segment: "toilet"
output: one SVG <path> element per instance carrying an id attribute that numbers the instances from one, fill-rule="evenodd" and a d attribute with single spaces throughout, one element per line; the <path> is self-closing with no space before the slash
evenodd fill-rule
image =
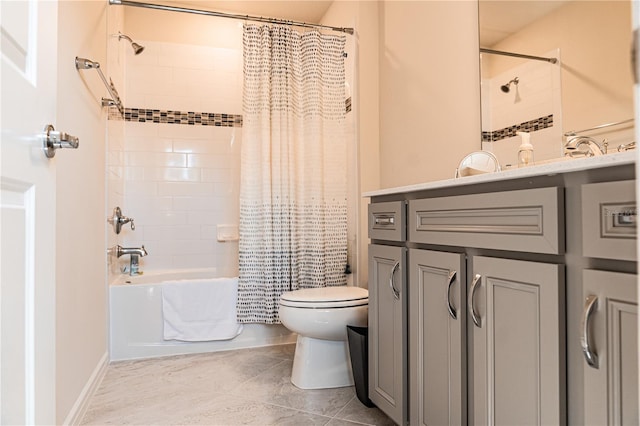
<path id="1" fill-rule="evenodd" d="M 320 288 L 302 289 L 283 293 L 280 299 L 279 317 L 282 324 L 288 329 L 298 334 L 292 371 L 291 382 L 300 389 L 316 389 L 352 386 L 353 381 L 347 343 L 347 325 L 366 326 L 368 310 L 368 290 L 351 286 L 337 286 Z"/>

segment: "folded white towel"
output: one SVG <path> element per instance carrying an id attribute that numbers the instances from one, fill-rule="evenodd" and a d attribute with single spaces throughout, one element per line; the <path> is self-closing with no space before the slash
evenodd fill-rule
<path id="1" fill-rule="evenodd" d="M 237 322 L 236 307 L 237 297 L 238 277 L 234 278 L 225 278 L 170 281 L 163 282 L 162 290 L 164 329 L 164 340 L 197 341 L 222 340 L 232 339 L 241 333 L 243 326 Z"/>

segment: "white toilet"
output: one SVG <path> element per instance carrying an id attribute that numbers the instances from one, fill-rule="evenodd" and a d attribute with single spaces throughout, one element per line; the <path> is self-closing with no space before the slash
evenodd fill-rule
<path id="1" fill-rule="evenodd" d="M 285 327 L 298 334 L 291 379 L 294 385 L 303 389 L 316 389 L 341 387 L 354 385 L 347 344 L 347 325 L 366 326 L 368 311 L 368 290 L 351 286 L 340 286 L 297 290 L 283 293 L 280 300 L 279 318 Z"/>

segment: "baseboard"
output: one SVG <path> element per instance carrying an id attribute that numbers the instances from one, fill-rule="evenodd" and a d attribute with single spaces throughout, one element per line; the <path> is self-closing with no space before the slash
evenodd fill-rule
<path id="1" fill-rule="evenodd" d="M 83 418 L 88 408 L 90 401 L 103 379 L 106 373 L 109 360 L 109 356 L 108 352 L 105 352 L 82 390 L 75 403 L 68 414 L 63 423 L 65 425 L 79 425 Z"/>

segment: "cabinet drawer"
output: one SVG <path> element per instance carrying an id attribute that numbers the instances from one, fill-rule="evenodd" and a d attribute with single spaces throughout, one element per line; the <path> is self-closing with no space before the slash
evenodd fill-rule
<path id="1" fill-rule="evenodd" d="M 563 188 L 552 187 L 535 189 L 413 200 L 409 204 L 409 240 L 413 242 L 431 244 L 553 254 L 560 254 L 564 253 L 563 223 L 561 219 L 564 215 L 562 198 Z"/>
<path id="2" fill-rule="evenodd" d="M 370 203 L 368 207 L 368 233 L 370 239 L 375 239 L 393 241 L 405 241 L 406 237 L 405 225 L 406 209 L 406 204 L 402 201 L 396 201 L 394 202 Z"/>
<path id="3" fill-rule="evenodd" d="M 634 180 L 588 184 L 582 185 L 582 206 L 583 246 L 583 255 L 589 257 L 624 260 L 636 260 L 637 256 L 636 242 L 637 224 L 637 212 Z"/>

